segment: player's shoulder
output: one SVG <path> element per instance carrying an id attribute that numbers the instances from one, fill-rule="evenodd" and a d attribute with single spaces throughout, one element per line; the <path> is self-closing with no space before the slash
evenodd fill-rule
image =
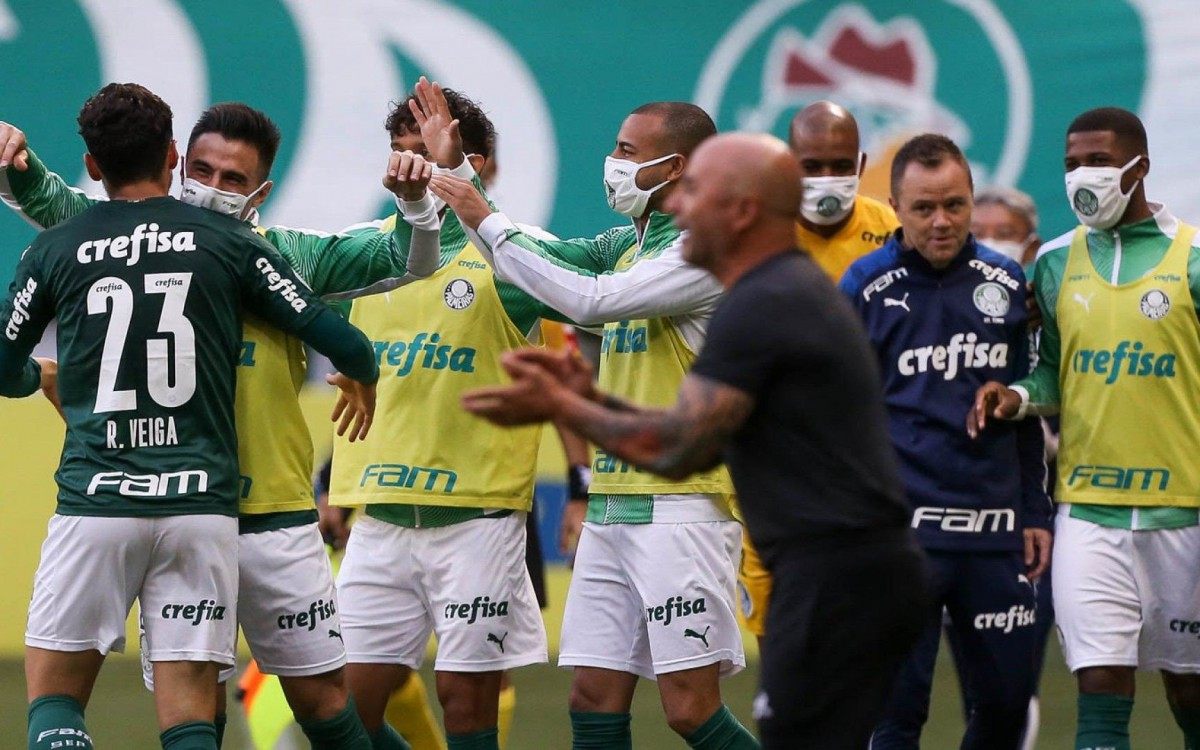
<path id="1" fill-rule="evenodd" d="M 624 250 L 636 243 L 637 238 L 635 228 L 631 225 L 611 227 L 595 237 L 595 242 L 605 249 Z"/>
<path id="2" fill-rule="evenodd" d="M 1042 244 L 1038 251 L 1030 274 L 1035 281 L 1048 273 L 1054 276 L 1061 276 L 1066 264 L 1072 242 L 1078 228 L 1073 228 L 1068 231 Z"/>
<path id="3" fill-rule="evenodd" d="M 889 241 L 881 247 L 866 254 L 854 261 L 849 267 L 842 278 L 839 285 L 843 290 L 856 294 L 880 276 L 889 274 L 900 265 L 900 259 L 893 242 Z"/>

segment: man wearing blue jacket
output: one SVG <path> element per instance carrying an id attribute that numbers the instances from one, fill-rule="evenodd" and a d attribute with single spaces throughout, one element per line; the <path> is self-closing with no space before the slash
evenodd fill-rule
<path id="1" fill-rule="evenodd" d="M 994 422 L 974 441 L 965 433 L 962 414 L 972 406 L 976 389 L 986 381 L 1019 378 L 1030 369 L 1024 277 L 1018 263 L 977 244 L 969 232 L 973 186 L 969 167 L 960 149 L 944 136 L 928 134 L 911 139 L 895 154 L 891 174 L 892 202 L 902 226 L 885 246 L 852 264 L 840 284 L 865 323 L 882 371 L 890 431 L 913 515 L 911 523 L 930 560 L 934 606 L 929 613 L 928 632 L 902 669 L 883 720 L 873 736 L 872 749 L 916 748 L 928 712 L 931 664 L 936 652 L 943 606 L 960 638 L 974 705 L 961 748 L 1017 749 L 1036 675 L 1035 583 L 1049 562 L 1051 506 L 1045 492 L 1042 436 L 1036 424 Z"/>

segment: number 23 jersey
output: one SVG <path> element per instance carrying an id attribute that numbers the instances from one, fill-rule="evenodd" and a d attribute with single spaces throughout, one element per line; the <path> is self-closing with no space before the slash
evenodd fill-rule
<path id="1" fill-rule="evenodd" d="M 242 308 L 291 333 L 300 330 L 322 307 L 275 250 L 242 222 L 164 197 L 99 203 L 73 219 L 40 234 L 23 256 L 0 312 L 6 343 L 27 350 L 37 343 L 50 319 L 58 319 L 59 393 L 67 421 L 67 432 L 58 473 L 58 513 L 68 515 L 139 516 L 237 513 L 238 462 L 233 407 Z"/>

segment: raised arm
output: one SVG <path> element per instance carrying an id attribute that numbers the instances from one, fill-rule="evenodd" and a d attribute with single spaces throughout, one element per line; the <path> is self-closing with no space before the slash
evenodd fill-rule
<path id="1" fill-rule="evenodd" d="M 500 212 L 493 212 L 467 183 L 435 174 L 430 188 L 453 208 L 468 229 L 475 229 L 482 247 L 489 248 L 496 277 L 514 285 L 580 325 L 595 325 L 632 318 L 709 313 L 714 309 L 723 291 L 712 275 L 684 261 L 678 241 L 656 257 L 643 260 L 624 272 L 602 273 L 613 266 L 620 255 L 631 246 L 630 229 L 611 230 L 595 238 L 557 241 L 535 238 L 522 231 Z"/>
<path id="2" fill-rule="evenodd" d="M 437 268 L 437 225 L 412 228 L 395 216 L 389 220 L 355 225 L 335 234 L 273 226 L 263 234 L 293 266 L 296 271 L 316 294 L 327 299 L 345 299 L 390 290 L 427 276 Z M 432 171 L 429 163 L 410 152 L 392 152 L 383 180 L 384 186 L 397 195 L 418 198 L 423 194 Z M 402 248 L 397 241 L 396 227 L 402 224 L 406 227 Z"/>
<path id="3" fill-rule="evenodd" d="M 102 199 L 88 196 L 82 191 L 69 185 L 56 173 L 49 171 L 33 151 L 28 148 L 23 132 L 11 124 L 0 122 L 0 162 L 7 162 L 0 170 L 0 199 L 32 225 L 39 229 L 49 228 L 75 216 Z"/>

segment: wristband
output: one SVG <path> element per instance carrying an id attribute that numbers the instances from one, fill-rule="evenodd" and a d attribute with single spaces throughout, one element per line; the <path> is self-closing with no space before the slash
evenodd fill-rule
<path id="1" fill-rule="evenodd" d="M 576 464 L 569 467 L 568 472 L 568 500 L 587 500 L 591 478 L 591 472 L 589 466 Z"/>

